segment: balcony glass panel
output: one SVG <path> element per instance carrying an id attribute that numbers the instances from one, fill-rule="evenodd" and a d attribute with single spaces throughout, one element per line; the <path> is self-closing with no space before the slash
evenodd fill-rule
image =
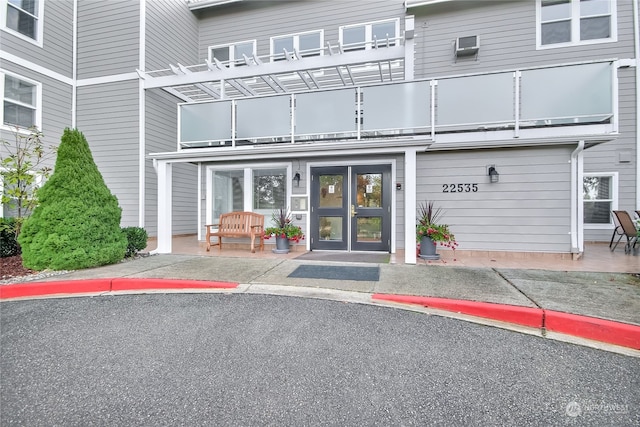
<path id="1" fill-rule="evenodd" d="M 579 123 L 597 119 L 604 120 L 612 114 L 612 96 L 611 63 L 597 63 L 523 71 L 521 81 L 521 120 L 528 121 L 549 121 L 544 124 Z"/>
<path id="2" fill-rule="evenodd" d="M 321 135 L 331 135 L 348 133 L 350 134 L 355 133 L 356 129 L 355 110 L 356 112 L 355 99 L 355 89 L 344 89 L 338 90 L 297 94 L 295 95 L 296 99 L 295 120 L 296 124 L 295 135 L 308 135 L 312 134 Z"/>
<path id="3" fill-rule="evenodd" d="M 429 127 L 431 123 L 430 104 L 430 83 L 425 81 L 400 84 L 366 87 L 362 89 L 363 97 L 363 123 L 362 130 L 367 131 L 401 129 L 416 129 Z"/>
<path id="4" fill-rule="evenodd" d="M 185 104 L 180 106 L 180 142 L 221 141 L 230 140 L 232 135 L 231 124 L 231 116 L 232 105 L 231 101 L 218 102 L 195 104 Z"/>
<path id="5" fill-rule="evenodd" d="M 515 122 L 514 105 L 514 90 L 513 73 L 493 74 L 438 80 L 437 91 L 436 126 L 472 125 L 489 125 L 499 123 L 511 123 Z"/>
<path id="6" fill-rule="evenodd" d="M 291 123 L 290 112 L 290 95 L 243 99 L 237 100 L 236 117 L 237 139 L 269 138 L 274 137 L 290 136 Z"/>

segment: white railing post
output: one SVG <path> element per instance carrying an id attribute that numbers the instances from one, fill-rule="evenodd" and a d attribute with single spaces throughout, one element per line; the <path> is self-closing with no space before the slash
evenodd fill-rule
<path id="1" fill-rule="evenodd" d="M 517 69 L 514 73 L 514 91 L 515 89 L 514 100 L 515 103 L 514 108 L 514 115 L 515 119 L 514 128 L 514 138 L 519 138 L 520 122 L 520 93 L 521 71 Z"/>

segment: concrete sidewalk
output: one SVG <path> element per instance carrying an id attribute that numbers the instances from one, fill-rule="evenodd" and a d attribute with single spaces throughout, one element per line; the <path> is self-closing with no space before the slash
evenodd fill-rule
<path id="1" fill-rule="evenodd" d="M 154 255 L 113 265 L 73 272 L 46 278 L 40 282 L 56 282 L 106 278 L 191 280 L 227 282 L 239 285 L 233 292 L 250 292 L 273 293 L 331 298 L 335 293 L 349 293 L 362 302 L 402 302 L 529 326 L 535 325 L 517 321 L 533 313 L 540 313 L 542 333 L 553 319 L 553 313 L 557 313 L 558 332 L 599 340 L 601 335 L 615 335 L 621 332 L 605 328 L 608 321 L 622 324 L 625 329 L 622 333 L 630 333 L 620 345 L 640 350 L 640 279 L 630 274 L 463 267 L 428 265 L 407 265 L 323 262 L 292 259 L 262 259 L 181 255 Z M 379 280 L 374 281 L 295 278 L 288 276 L 301 265 L 314 265 L 329 269 L 333 266 L 379 267 Z M 588 324 L 599 333 L 573 334 L 571 331 L 583 329 Z M 393 299 L 398 296 L 411 296 L 424 298 L 407 300 Z M 564 313 L 581 316 L 576 318 L 561 317 Z M 506 317 L 500 314 L 506 306 L 509 313 Z M 571 324 L 568 330 L 562 330 L 567 324 Z"/>

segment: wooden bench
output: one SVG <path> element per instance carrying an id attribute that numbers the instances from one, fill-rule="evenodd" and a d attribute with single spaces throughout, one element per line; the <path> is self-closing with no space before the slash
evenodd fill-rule
<path id="1" fill-rule="evenodd" d="M 222 248 L 222 237 L 236 238 L 249 237 L 251 240 L 251 252 L 255 253 L 255 246 L 254 241 L 257 236 L 259 238 L 260 250 L 264 252 L 264 215 L 259 214 L 252 212 L 231 212 L 220 215 L 219 223 L 215 224 L 206 225 L 206 235 L 207 245 L 206 250 L 209 251 L 211 246 L 211 237 L 218 237 L 218 242 L 212 245 L 219 245 L 220 252 Z"/>

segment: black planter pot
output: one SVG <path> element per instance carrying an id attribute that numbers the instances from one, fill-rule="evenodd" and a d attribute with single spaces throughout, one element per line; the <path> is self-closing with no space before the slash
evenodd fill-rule
<path id="1" fill-rule="evenodd" d="M 427 236 L 422 236 L 420 243 L 420 253 L 419 257 L 422 259 L 431 260 L 440 260 L 440 255 L 436 253 L 436 244 L 432 239 Z"/>
<path id="2" fill-rule="evenodd" d="M 288 238 L 279 236 L 276 236 L 276 248 L 271 251 L 274 253 L 284 254 L 289 253 L 290 249 L 290 243 Z"/>

